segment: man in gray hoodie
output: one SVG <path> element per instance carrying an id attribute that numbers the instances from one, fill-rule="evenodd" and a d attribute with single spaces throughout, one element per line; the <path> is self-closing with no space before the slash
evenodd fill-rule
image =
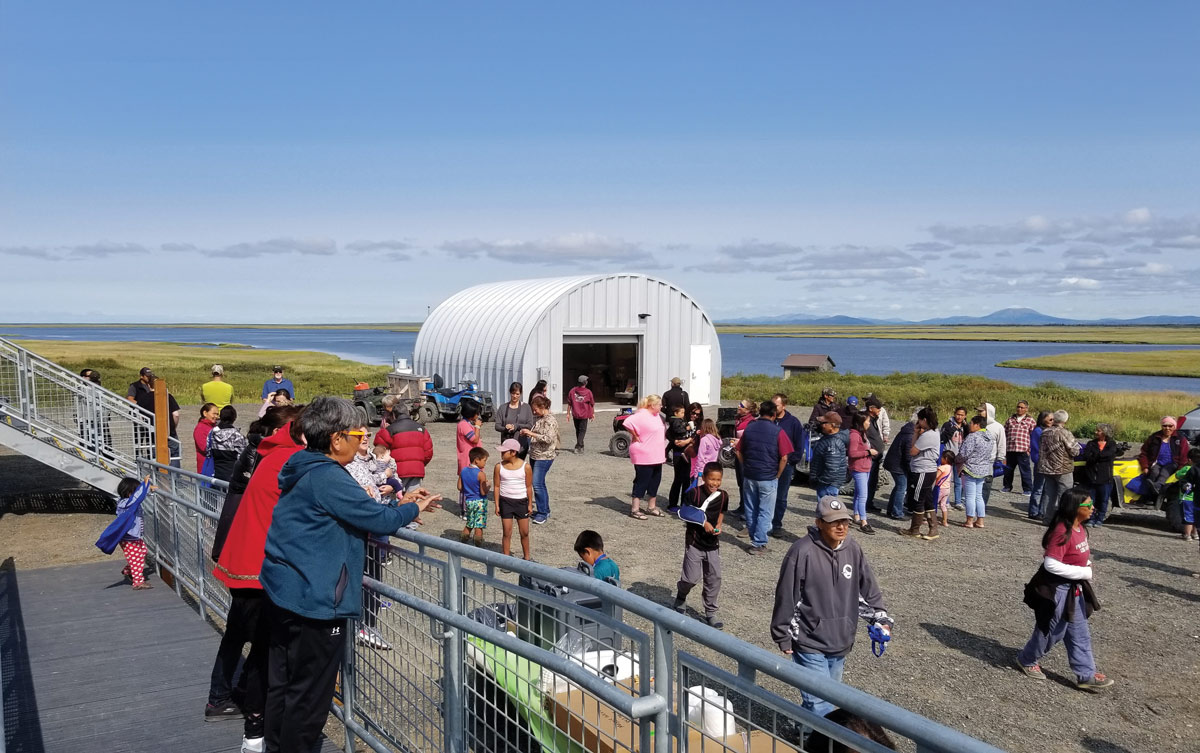
<path id="1" fill-rule="evenodd" d="M 851 515 L 847 507 L 835 497 L 825 496 L 818 500 L 816 525 L 808 528 L 808 535 L 794 542 L 783 560 L 775 593 L 775 603 L 770 628 L 772 640 L 800 666 L 841 680 L 845 658 L 854 645 L 857 623 L 860 617 L 890 633 L 893 622 L 887 613 L 879 587 L 858 543 L 848 537 Z M 802 691 L 803 707 L 822 716 L 833 710 L 833 705 L 816 696 Z"/>
<path id="2" fill-rule="evenodd" d="M 1007 438 L 1004 426 L 995 420 L 995 408 L 993 404 L 985 402 L 977 408 L 977 414 L 986 417 L 986 430 L 992 438 L 995 456 L 994 461 L 999 461 L 1002 465 L 1006 459 Z M 992 489 L 992 481 L 995 476 L 989 476 L 985 481 L 983 487 L 983 497 L 985 504 L 990 501 L 990 496 Z"/>

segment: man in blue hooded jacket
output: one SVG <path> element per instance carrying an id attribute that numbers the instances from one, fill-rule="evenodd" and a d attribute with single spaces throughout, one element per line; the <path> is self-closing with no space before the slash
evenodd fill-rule
<path id="1" fill-rule="evenodd" d="M 360 616 L 362 582 L 367 534 L 389 535 L 411 522 L 439 498 L 421 489 L 409 493 L 398 507 L 378 503 L 344 470 L 365 440 L 365 432 L 350 401 L 332 396 L 313 399 L 298 422 L 308 446 L 291 457 L 279 472 L 280 495 L 267 536 L 260 582 L 271 603 L 271 633 L 269 643 L 265 751 L 311 751 L 318 741 L 328 713 L 345 644 L 348 619 Z"/>

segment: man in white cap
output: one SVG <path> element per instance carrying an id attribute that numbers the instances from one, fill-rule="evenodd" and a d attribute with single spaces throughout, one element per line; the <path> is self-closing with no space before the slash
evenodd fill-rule
<path id="1" fill-rule="evenodd" d="M 857 542 L 848 537 L 852 514 L 838 497 L 824 496 L 818 500 L 816 524 L 808 529 L 808 534 L 794 542 L 785 556 L 780 569 L 770 630 L 772 640 L 799 665 L 841 681 L 845 657 L 853 647 L 858 619 L 863 619 L 890 634 L 893 622 L 887 613 L 878 583 Z M 802 691 L 803 707 L 822 716 L 833 710 L 833 704 Z"/>

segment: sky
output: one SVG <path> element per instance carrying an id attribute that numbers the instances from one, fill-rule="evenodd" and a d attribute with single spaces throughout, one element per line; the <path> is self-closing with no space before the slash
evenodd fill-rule
<path id="1" fill-rule="evenodd" d="M 462 287 L 495 280 L 622 271 L 648 274 L 681 285 L 718 321 L 796 313 L 917 319 L 1021 306 L 1070 317 L 1194 314 L 1200 262 L 1200 4 L 1192 2 L 835 3 L 619 2 L 398 3 L 236 2 L 176 3 L 0 1 L 0 321 L 412 322 Z"/>

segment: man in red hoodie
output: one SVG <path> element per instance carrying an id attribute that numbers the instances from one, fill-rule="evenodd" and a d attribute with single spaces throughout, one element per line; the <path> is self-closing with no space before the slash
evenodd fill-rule
<path id="1" fill-rule="evenodd" d="M 433 457 L 433 447 L 431 438 L 425 427 L 410 416 L 399 418 L 388 425 L 382 425 L 374 440 L 374 445 L 388 446 L 391 456 L 397 463 L 396 475 L 400 480 L 402 489 L 396 492 L 399 497 L 419 487 L 423 481 L 426 467 Z"/>
<path id="2" fill-rule="evenodd" d="M 587 386 L 588 380 L 587 375 L 579 375 L 578 380 L 579 384 L 568 392 L 568 403 L 576 434 L 575 454 L 582 454 L 584 447 L 584 441 L 589 421 L 594 418 L 594 407 L 595 403 L 593 394 Z"/>
<path id="3" fill-rule="evenodd" d="M 261 457 L 247 486 L 226 538 L 213 574 L 230 589 L 231 603 L 224 633 L 213 668 L 208 701 L 205 710 L 205 720 L 235 718 L 245 714 L 245 737 L 247 741 L 261 741 L 264 734 L 264 711 L 266 695 L 266 668 L 269 634 L 269 621 L 264 613 L 266 601 L 259 577 L 265 555 L 265 542 L 279 496 L 278 475 L 285 463 L 305 446 L 296 421 L 294 420 L 260 442 L 258 452 Z M 232 700 L 231 680 L 246 642 L 252 643 L 250 654 L 244 665 L 245 695 L 240 708 Z"/>

